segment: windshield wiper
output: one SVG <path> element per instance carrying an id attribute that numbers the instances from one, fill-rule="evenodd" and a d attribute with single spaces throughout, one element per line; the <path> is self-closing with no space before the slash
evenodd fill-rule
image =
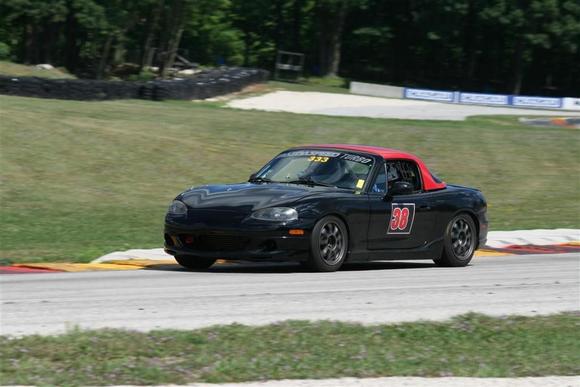
<path id="1" fill-rule="evenodd" d="M 262 177 L 254 177 L 250 179 L 247 181 L 254 183 L 270 183 L 274 182 L 270 179 Z"/>
<path id="2" fill-rule="evenodd" d="M 336 186 L 331 184 L 313 181 L 312 178 L 308 177 L 306 178 L 302 178 L 295 180 L 289 181 L 286 183 L 293 184 L 303 184 L 307 185 L 318 186 L 331 187 L 336 188 Z"/>

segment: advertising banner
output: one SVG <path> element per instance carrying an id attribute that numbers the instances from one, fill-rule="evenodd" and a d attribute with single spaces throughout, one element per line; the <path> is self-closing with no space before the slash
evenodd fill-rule
<path id="1" fill-rule="evenodd" d="M 404 98 L 443 102 L 464 104 L 485 105 L 532 108 L 553 109 L 580 110 L 580 98 L 563 98 L 551 97 L 529 96 L 520 96 L 496 94 L 472 93 L 410 88 L 405 88 L 403 94 Z"/>
<path id="2" fill-rule="evenodd" d="M 563 108 L 567 110 L 580 110 L 580 98 L 563 98 Z"/>
<path id="3" fill-rule="evenodd" d="M 470 93 L 465 93 L 461 92 L 459 99 L 459 103 L 470 104 L 475 104 L 498 105 L 505 106 L 509 105 L 509 96 L 507 95 L 492 94 Z"/>
<path id="4" fill-rule="evenodd" d="M 454 102 L 454 92 L 422 89 L 405 88 L 404 93 L 404 98 L 427 100 L 443 102 Z"/>
<path id="5" fill-rule="evenodd" d="M 545 97 L 523 96 L 513 96 L 512 103 L 513 106 L 522 107 L 552 108 L 562 108 L 562 98 Z"/>

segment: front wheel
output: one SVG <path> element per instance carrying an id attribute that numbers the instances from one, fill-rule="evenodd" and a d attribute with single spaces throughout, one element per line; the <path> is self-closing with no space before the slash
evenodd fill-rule
<path id="1" fill-rule="evenodd" d="M 440 266 L 457 267 L 462 267 L 467 265 L 471 260 L 474 254 L 477 240 L 477 233 L 474 221 L 470 216 L 464 213 L 456 216 L 450 221 L 446 229 L 444 240 L 444 247 L 442 255 L 439 259 L 433 261 Z"/>
<path id="2" fill-rule="evenodd" d="M 216 259 L 192 256 L 174 256 L 175 260 L 183 267 L 190 270 L 202 270 L 207 269 L 215 263 Z"/>
<path id="3" fill-rule="evenodd" d="M 348 232 L 346 226 L 343 221 L 334 216 L 326 216 L 317 222 L 313 230 L 311 237 L 311 248 L 309 260 L 306 263 L 307 267 L 312 270 L 322 272 L 330 272 L 338 270 L 342 265 L 346 259 L 348 251 Z"/>

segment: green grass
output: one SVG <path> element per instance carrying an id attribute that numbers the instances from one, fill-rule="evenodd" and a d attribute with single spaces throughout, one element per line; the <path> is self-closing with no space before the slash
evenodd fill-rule
<path id="1" fill-rule="evenodd" d="M 224 109 L 210 103 L 139 101 L 81 102 L 0 96 L 0 168 L 1 172 L 0 257 L 5 261 L 88 261 L 108 252 L 133 248 L 149 248 L 162 246 L 163 215 L 169 202 L 181 191 L 193 185 L 242 181 L 281 150 L 300 144 L 333 142 L 367 144 L 399 148 L 416 153 L 447 182 L 479 187 L 488 198 L 491 229 L 499 230 L 580 226 L 579 200 L 580 130 L 527 127 L 508 117 L 473 118 L 462 122 L 395 120 L 305 115 Z"/>
<path id="2" fill-rule="evenodd" d="M 345 79 L 338 77 L 313 77 L 301 79 L 299 82 L 294 83 L 290 82 L 272 81 L 267 84 L 274 90 L 286 90 L 291 91 L 312 92 L 339 93 L 349 93 L 348 83 Z"/>
<path id="3" fill-rule="evenodd" d="M 228 95 L 217 98 L 217 101 L 210 102 L 206 101 L 197 101 L 207 106 L 222 107 L 226 105 L 226 101 L 236 98 L 248 98 L 257 96 L 272 92 L 279 91 L 314 92 L 348 94 L 350 93 L 345 80 L 341 78 L 310 78 L 303 79 L 298 82 L 271 81 L 264 84 L 253 85 L 238 93 Z"/>
<path id="4" fill-rule="evenodd" d="M 580 319 L 577 315 L 567 314 L 539 317 L 493 318 L 469 313 L 447 322 L 418 322 L 393 325 L 366 326 L 328 321 L 316 322 L 291 321 L 260 327 L 251 327 L 239 325 L 220 326 L 191 331 L 162 330 L 145 333 L 116 330 L 72 331 L 64 335 L 51 337 L 29 336 L 12 339 L 0 336 L 1 379 L 3 384 L 34 385 L 60 385 L 151 384 L 206 382 L 236 382 L 266 379 L 401 376 L 429 376 L 512 377 L 558 375 L 577 375 L 580 371 Z"/>
<path id="5" fill-rule="evenodd" d="M 23 76 L 57 79 L 74 79 L 75 77 L 64 70 L 59 68 L 55 68 L 50 70 L 44 70 L 38 69 L 34 66 L 23 65 L 11 62 L 4 61 L 0 61 L 0 75 L 16 76 L 25 77 Z"/>

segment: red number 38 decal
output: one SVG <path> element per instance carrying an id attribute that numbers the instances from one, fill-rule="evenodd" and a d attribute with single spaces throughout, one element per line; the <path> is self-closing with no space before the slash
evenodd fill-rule
<path id="1" fill-rule="evenodd" d="M 388 234 L 409 234 L 412 228 L 415 212 L 415 203 L 392 203 L 391 216 L 388 229 Z"/>

